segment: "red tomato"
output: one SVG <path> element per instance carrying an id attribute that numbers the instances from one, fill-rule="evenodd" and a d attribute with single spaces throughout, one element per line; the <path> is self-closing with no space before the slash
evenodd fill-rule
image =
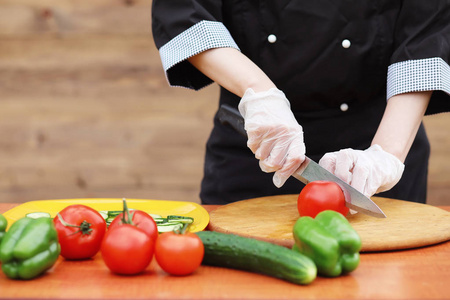
<path id="1" fill-rule="evenodd" d="M 303 188 L 298 197 L 298 209 L 300 216 L 309 216 L 314 218 L 319 212 L 326 210 L 333 210 L 338 212 L 345 216 L 348 214 L 349 210 L 345 205 L 345 197 L 343 191 L 337 183 L 329 181 L 314 181 L 309 183 Z"/>
<path id="2" fill-rule="evenodd" d="M 145 232 L 155 241 L 158 237 L 158 230 L 157 225 L 153 218 L 147 213 L 143 211 L 137 210 L 130 210 L 130 214 L 132 214 L 132 224 L 140 228 Z M 116 216 L 109 226 L 109 230 L 117 227 L 123 225 L 122 219 L 123 213 Z"/>
<path id="3" fill-rule="evenodd" d="M 143 272 L 148 266 L 153 259 L 154 249 L 154 242 L 150 236 L 143 230 L 135 226 L 127 224 L 122 225 L 107 231 L 101 247 L 101 253 L 106 266 L 114 273 L 126 275 L 133 275 Z"/>
<path id="4" fill-rule="evenodd" d="M 53 219 L 56 230 L 57 230 L 59 242 L 61 247 L 61 256 L 67 259 L 86 259 L 94 256 L 99 251 L 106 229 L 106 223 L 103 217 L 96 210 L 84 205 L 75 204 L 68 206 L 58 213 L 61 217 L 61 218 L 57 216 Z"/>
<path id="5" fill-rule="evenodd" d="M 166 272 L 173 275 L 187 275 L 193 273 L 200 265 L 203 259 L 204 253 L 204 246 L 200 238 L 195 234 L 190 232 L 182 234 L 173 232 L 165 232 L 158 237 L 155 248 L 155 258 L 161 268 Z"/>

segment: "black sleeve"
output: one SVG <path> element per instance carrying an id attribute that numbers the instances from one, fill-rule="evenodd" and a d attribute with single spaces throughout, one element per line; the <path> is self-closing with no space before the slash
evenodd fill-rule
<path id="1" fill-rule="evenodd" d="M 213 82 L 193 66 L 186 59 L 209 49 L 223 47 L 231 47 L 239 49 L 230 34 L 228 30 L 222 22 L 222 1 L 216 0 L 154 0 L 152 7 L 152 31 L 155 44 L 159 51 L 168 82 L 173 86 L 181 86 L 198 90 Z"/>
<path id="2" fill-rule="evenodd" d="M 434 91 L 426 114 L 450 111 L 450 12 L 450 0 L 435 0 L 431 1 L 417 0 L 404 0 L 396 23 L 394 40 L 395 46 L 388 72 L 387 93 L 387 98 L 403 93 L 418 91 Z"/>

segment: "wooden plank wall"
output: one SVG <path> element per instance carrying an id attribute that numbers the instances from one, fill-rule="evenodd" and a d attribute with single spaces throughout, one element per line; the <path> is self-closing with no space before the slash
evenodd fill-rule
<path id="1" fill-rule="evenodd" d="M 198 202 L 199 185 L 202 175 L 204 145 L 212 125 L 212 117 L 217 105 L 218 86 L 212 85 L 198 92 L 168 87 L 151 34 L 151 0 L 2 0 L 0 7 L 0 202 L 21 202 L 44 199 L 79 198 L 99 197 L 161 199 Z M 449 152 L 450 140 L 447 132 L 450 122 L 447 114 L 426 119 L 432 143 L 433 156 L 430 172 L 429 203 L 450 205 L 450 173 Z"/>

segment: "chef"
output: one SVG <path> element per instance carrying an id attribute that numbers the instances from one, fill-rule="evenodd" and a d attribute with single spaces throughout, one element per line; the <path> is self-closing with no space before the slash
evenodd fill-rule
<path id="1" fill-rule="evenodd" d="M 369 197 L 373 195 L 425 203 L 430 146 L 422 121 L 424 115 L 450 111 L 450 0 L 427 1 L 417 0 L 344 1 L 228 0 L 154 0 L 152 10 L 153 35 L 169 84 L 198 90 L 215 81 L 221 86 L 219 105 L 228 104 L 238 109 L 244 117 L 248 140 L 214 118 L 213 129 L 207 143 L 200 197 L 203 204 L 223 204 L 250 198 L 273 195 L 299 193 L 302 187 L 301 182 L 288 177 L 301 165 L 306 155 Z"/>

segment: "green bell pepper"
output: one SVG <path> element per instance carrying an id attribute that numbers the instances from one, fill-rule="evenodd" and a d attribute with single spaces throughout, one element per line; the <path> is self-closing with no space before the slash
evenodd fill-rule
<path id="1" fill-rule="evenodd" d="M 349 273 L 357 268 L 360 259 L 359 252 L 361 248 L 361 240 L 358 234 L 343 215 L 329 209 L 318 214 L 314 219 L 306 216 L 298 219 L 293 228 L 293 234 L 295 242 L 293 250 L 301 253 L 309 257 L 315 262 L 319 275 L 330 277 L 335 277 L 345 273 Z"/>
<path id="2" fill-rule="evenodd" d="M 7 226 L 7 222 L 6 218 L 2 215 L 0 213 L 0 246 L 1 244 L 2 239 L 5 234 L 5 233 Z"/>
<path id="3" fill-rule="evenodd" d="M 2 270 L 6 276 L 12 279 L 31 279 L 40 275 L 53 266 L 57 259 L 60 253 L 60 247 L 56 230 L 52 218 L 43 218 L 33 219 L 26 217 L 16 221 L 5 234 L 0 249 L 0 260 L 2 264 Z"/>

